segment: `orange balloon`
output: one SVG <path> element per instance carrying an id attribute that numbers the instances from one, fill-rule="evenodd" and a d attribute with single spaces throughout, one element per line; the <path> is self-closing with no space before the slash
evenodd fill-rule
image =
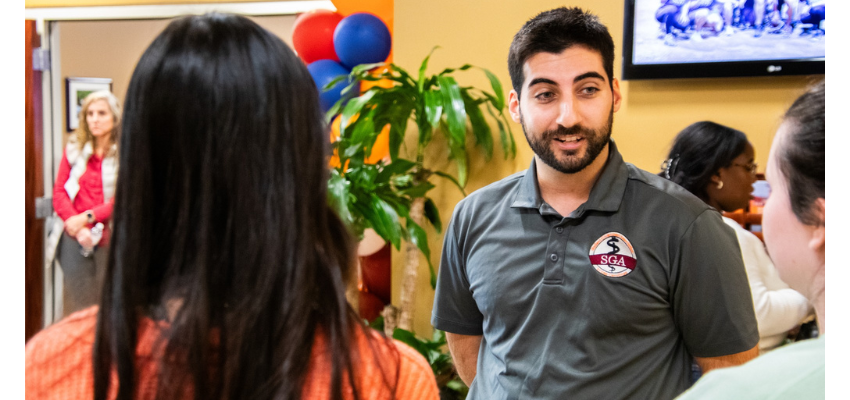
<path id="1" fill-rule="evenodd" d="M 370 153 L 364 161 L 366 164 L 375 164 L 389 156 L 389 141 L 390 125 L 386 124 L 379 135 L 378 135 Z M 330 132 L 330 142 L 333 143 L 339 140 L 341 133 L 341 115 L 337 115 L 332 122 Z M 336 168 L 340 166 L 338 154 L 335 149 L 329 163 L 331 167 Z M 359 113 L 350 118 L 349 124 L 357 120 Z"/>
<path id="2" fill-rule="evenodd" d="M 370 154 L 364 162 L 368 164 L 375 164 L 382 160 L 389 158 L 389 147 L 390 125 L 388 124 L 384 126 L 381 132 L 377 137 Z"/>
<path id="3" fill-rule="evenodd" d="M 382 79 L 378 81 L 361 81 L 360 86 L 361 92 L 365 92 L 369 89 L 373 87 L 380 87 L 388 89 L 394 87 L 394 82 L 388 79 Z M 370 75 L 377 76 L 379 75 L 388 69 L 385 65 L 384 67 L 378 67 L 370 71 Z"/>

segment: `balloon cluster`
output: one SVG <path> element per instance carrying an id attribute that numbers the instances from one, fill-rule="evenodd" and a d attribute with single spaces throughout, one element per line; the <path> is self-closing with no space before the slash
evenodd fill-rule
<path id="1" fill-rule="evenodd" d="M 306 64 L 319 90 L 322 109 L 327 112 L 342 96 L 341 91 L 347 86 L 347 82 L 342 81 L 326 91 L 322 89 L 340 75 L 348 75 L 353 67 L 362 64 L 377 63 L 385 61 L 391 51 L 391 36 L 388 28 L 381 19 L 370 13 L 355 13 L 345 17 L 336 12 L 325 10 L 314 10 L 300 15 L 294 23 L 292 37 L 294 49 Z"/>

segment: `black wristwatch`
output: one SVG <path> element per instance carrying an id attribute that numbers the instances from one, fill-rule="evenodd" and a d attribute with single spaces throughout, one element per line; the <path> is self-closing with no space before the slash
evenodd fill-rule
<path id="1" fill-rule="evenodd" d="M 90 225 L 91 224 L 95 223 L 95 219 L 94 216 L 93 211 L 89 210 L 87 211 L 86 212 L 87 221 Z"/>

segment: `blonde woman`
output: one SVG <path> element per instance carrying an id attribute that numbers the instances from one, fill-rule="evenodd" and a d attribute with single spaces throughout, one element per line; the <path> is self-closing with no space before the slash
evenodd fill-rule
<path id="1" fill-rule="evenodd" d="M 55 255 L 64 273 L 63 302 L 63 315 L 68 315 L 96 303 L 99 291 L 98 277 L 103 271 L 106 261 L 109 236 L 108 222 L 112 214 L 118 163 L 116 143 L 120 134 L 121 109 L 117 98 L 109 91 L 98 91 L 90 94 L 84 99 L 79 117 L 79 127 L 68 139 L 59 168 L 54 188 L 53 201 L 54 210 L 64 222 L 63 233 L 59 239 Z"/>

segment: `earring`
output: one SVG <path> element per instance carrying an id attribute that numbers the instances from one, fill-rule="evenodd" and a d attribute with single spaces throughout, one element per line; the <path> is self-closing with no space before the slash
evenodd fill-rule
<path id="1" fill-rule="evenodd" d="M 717 189 L 719 190 L 723 188 L 724 184 L 723 181 L 719 181 L 717 185 Z"/>

